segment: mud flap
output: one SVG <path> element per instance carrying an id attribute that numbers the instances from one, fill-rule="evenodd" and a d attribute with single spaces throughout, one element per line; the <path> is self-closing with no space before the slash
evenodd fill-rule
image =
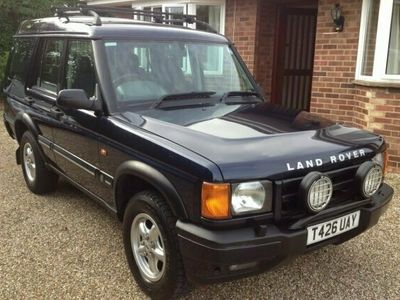
<path id="1" fill-rule="evenodd" d="M 19 146 L 15 153 L 16 157 L 16 162 L 19 166 L 21 164 L 20 153 L 21 150 Z"/>

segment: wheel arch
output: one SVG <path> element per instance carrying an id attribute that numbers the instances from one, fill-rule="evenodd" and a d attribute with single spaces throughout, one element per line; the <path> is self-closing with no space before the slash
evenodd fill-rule
<path id="1" fill-rule="evenodd" d="M 159 192 L 163 197 L 175 216 L 182 219 L 187 219 L 188 215 L 182 200 L 172 183 L 160 172 L 154 168 L 144 163 L 137 161 L 126 161 L 120 165 L 116 172 L 114 183 L 114 199 L 117 211 L 118 218 L 122 220 L 126 206 L 133 194 L 148 189 L 153 189 Z M 125 192 L 127 187 L 128 184 L 128 192 Z"/>
<path id="2" fill-rule="evenodd" d="M 39 134 L 39 130 L 31 118 L 28 114 L 24 112 L 19 112 L 21 113 L 18 113 L 15 120 L 15 125 L 14 123 L 16 138 L 19 143 L 23 133 L 27 130 L 28 130 L 33 134 L 36 139 Z"/>
<path id="3" fill-rule="evenodd" d="M 29 131 L 34 137 L 37 140 L 39 134 L 39 130 L 31 118 L 28 114 L 24 112 L 19 112 L 21 113 L 18 113 L 15 119 L 14 127 L 15 137 L 19 145 L 23 134 L 27 131 Z M 20 146 L 16 151 L 16 156 L 17 164 L 21 164 L 20 157 Z M 40 154 L 41 155 L 44 160 L 46 158 L 45 157 L 40 146 L 39 148 L 38 146 Z"/>

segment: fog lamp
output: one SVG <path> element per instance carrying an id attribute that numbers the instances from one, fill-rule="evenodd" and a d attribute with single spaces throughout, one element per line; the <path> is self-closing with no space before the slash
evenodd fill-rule
<path id="1" fill-rule="evenodd" d="M 380 187 L 383 180 L 383 174 L 382 167 L 374 161 L 368 161 L 361 164 L 356 173 L 356 179 L 358 183 L 361 195 L 365 198 L 368 198 L 372 196 L 377 192 Z"/>

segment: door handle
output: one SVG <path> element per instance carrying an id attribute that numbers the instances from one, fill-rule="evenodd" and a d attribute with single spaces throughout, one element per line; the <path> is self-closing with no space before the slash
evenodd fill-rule
<path id="1" fill-rule="evenodd" d="M 57 107 L 52 107 L 50 110 L 50 114 L 55 117 L 58 118 L 59 118 L 64 115 L 64 112 Z"/>
<path id="2" fill-rule="evenodd" d="M 28 102 L 29 105 L 32 105 L 35 101 L 31 96 L 27 96 L 23 99 L 27 102 Z"/>

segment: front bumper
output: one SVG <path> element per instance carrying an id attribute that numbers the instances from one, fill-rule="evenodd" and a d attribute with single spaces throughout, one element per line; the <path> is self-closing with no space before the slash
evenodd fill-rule
<path id="1" fill-rule="evenodd" d="M 352 210 L 361 210 L 359 227 L 311 246 L 306 246 L 307 236 L 306 228 L 291 230 L 272 224 L 267 224 L 267 231 L 265 236 L 257 236 L 254 227 L 249 226 L 244 228 L 226 230 L 211 230 L 189 223 L 177 221 L 177 229 L 180 249 L 183 259 L 186 275 L 190 281 L 205 283 L 212 283 L 252 275 L 265 271 L 283 263 L 300 254 L 319 248 L 328 244 L 340 244 L 358 235 L 376 224 L 382 214 L 386 211 L 393 196 L 394 190 L 384 183 L 381 189 L 372 198 L 369 204 Z M 330 215 L 325 220 L 333 219 L 352 211 L 347 211 L 338 215 Z"/>

